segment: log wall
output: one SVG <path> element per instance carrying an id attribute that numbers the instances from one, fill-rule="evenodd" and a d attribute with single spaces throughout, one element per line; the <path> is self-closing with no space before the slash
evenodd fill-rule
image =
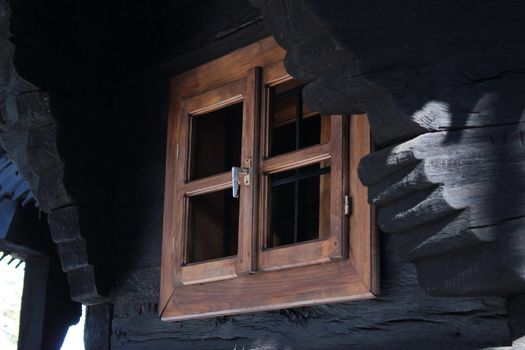
<path id="1" fill-rule="evenodd" d="M 162 223 L 164 167 L 164 135 L 166 128 L 167 84 L 152 86 L 140 81 L 132 89 L 128 84 L 118 100 L 117 139 L 118 166 L 114 229 L 114 241 L 119 269 L 112 294 L 113 306 L 111 349 L 244 349 L 375 349 L 380 348 L 397 349 L 444 348 L 475 349 L 492 346 L 503 346 L 512 344 L 512 334 L 508 327 L 507 299 L 500 297 L 430 297 L 419 284 L 417 270 L 400 252 L 412 249 L 410 240 L 394 231 L 381 233 L 381 294 L 374 300 L 301 308 L 203 320 L 168 323 L 159 322 L 157 314 L 158 288 Z M 216 57 L 222 53 L 213 54 L 216 46 L 228 46 L 228 40 L 222 39 L 220 45 L 208 42 L 194 52 L 196 61 L 202 62 L 203 52 Z M 274 20 L 279 24 L 286 23 L 282 16 L 288 12 L 278 8 L 279 13 L 264 13 L 267 23 Z M 371 200 L 381 197 L 387 186 L 383 185 L 371 191 Z M 312 25 L 311 20 L 300 17 L 303 22 L 299 36 L 305 35 L 305 26 Z M 425 129 L 415 126 L 411 135 L 421 134 Z M 404 137 L 396 135 L 383 142 L 387 144 Z M 420 148 L 429 154 L 435 149 L 425 145 Z M 291 13 L 300 14 L 303 7 L 291 9 Z M 311 55 L 320 53 L 311 48 L 305 51 Z M 284 29 L 281 38 L 283 44 L 288 34 Z M 322 100 L 331 101 L 330 95 L 323 95 Z M 401 231 L 405 228 L 401 223 L 394 223 Z M 455 135 L 441 134 L 441 138 L 451 138 Z M 429 143 L 441 141 L 427 137 Z M 324 68 L 321 57 L 317 67 Z M 388 215 L 382 214 L 380 218 L 391 219 Z M 381 170 L 373 174 L 389 174 Z M 473 145 L 473 150 L 483 146 Z M 271 31 L 279 37 L 279 31 Z M 324 33 L 321 29 L 313 34 Z M 294 69 L 291 62 L 288 69 Z M 346 59 L 342 54 L 341 63 Z M 436 172 L 436 180 L 441 172 Z"/>
<path id="2" fill-rule="evenodd" d="M 524 6 L 512 0 L 504 8 L 490 2 L 437 1 L 372 4 L 368 2 L 275 0 L 244 2 L 231 0 L 161 2 L 154 4 L 94 1 L 88 5 L 68 6 L 19 0 L 15 4 L 13 29 L 18 71 L 34 84 L 18 79 L 15 94 L 2 94 L 2 117 L 8 116 L 5 106 L 30 106 L 11 119 L 7 129 L 36 135 L 33 143 L 14 142 L 13 150 L 28 167 L 28 178 L 36 165 L 43 169 L 54 186 L 32 187 L 43 208 L 51 213 L 50 226 L 61 251 L 62 267 L 69 272 L 73 295 L 89 303 L 107 300 L 111 303 L 88 307 L 86 349 L 99 349 L 398 349 L 473 349 L 511 345 L 512 340 L 523 333 L 522 297 L 516 295 L 509 304 L 506 295 L 523 291 L 521 268 L 522 196 L 522 105 L 523 43 L 519 37 Z M 293 75 L 309 81 L 304 97 L 312 107 L 325 113 L 368 113 L 378 151 L 363 160 L 360 172 L 362 181 L 370 187 L 370 201 L 377 206 L 380 229 L 381 289 L 378 299 L 164 324 L 157 315 L 160 268 L 168 81 L 169 77 L 262 38 L 270 32 L 288 52 L 287 68 Z M 13 53 L 4 12 L 0 12 L 0 63 L 7 62 L 8 69 L 0 71 L 0 93 L 11 80 Z M 75 275 L 74 270 L 94 265 L 100 272 Z M 17 120 L 34 115 L 44 118 L 25 125 Z M 46 158 L 27 158 L 36 153 Z"/>

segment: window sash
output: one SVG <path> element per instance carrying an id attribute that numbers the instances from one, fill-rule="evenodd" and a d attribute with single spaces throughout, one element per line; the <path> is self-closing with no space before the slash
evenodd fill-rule
<path id="1" fill-rule="evenodd" d="M 343 137 L 348 129 L 344 117 L 340 116 L 326 116 L 322 118 L 331 118 L 331 138 L 329 142 L 320 144 L 266 159 L 261 161 L 264 180 L 261 181 L 260 196 L 261 219 L 259 229 L 261 233 L 259 241 L 258 254 L 258 268 L 263 271 L 270 271 L 322 263 L 347 257 L 346 228 L 344 209 L 344 195 L 347 189 L 346 161 L 346 141 Z M 330 159 L 330 173 L 329 236 L 326 238 L 269 248 L 266 248 L 267 237 L 270 223 L 269 214 L 269 179 L 268 175 L 294 169 L 319 162 Z M 266 115 L 264 125 L 269 121 Z"/>
<path id="2" fill-rule="evenodd" d="M 255 138 L 255 122 L 257 118 L 257 107 L 254 102 L 257 94 L 257 71 L 253 68 L 246 78 L 222 86 L 182 100 L 175 114 L 177 133 L 177 146 L 175 166 L 175 195 L 172 214 L 175 218 L 173 241 L 174 285 L 189 285 L 234 278 L 240 274 L 252 270 L 253 228 L 253 216 L 254 186 L 240 185 L 239 219 L 237 255 L 187 264 L 187 249 L 189 225 L 189 197 L 201 195 L 231 188 L 231 173 L 227 172 L 189 181 L 189 167 L 192 141 L 191 128 L 191 118 L 197 118 L 201 115 L 217 110 L 239 102 L 243 102 L 241 162 L 247 162 L 254 157 L 253 153 Z M 245 164 L 237 164 L 234 166 L 245 166 Z"/>
<path id="3" fill-rule="evenodd" d="M 354 204 L 352 216 L 342 218 L 348 226 L 346 247 L 349 251 L 347 259 L 337 259 L 333 262 L 252 274 L 238 273 L 238 277 L 216 281 L 212 283 L 197 283 L 181 286 L 180 279 L 176 281 L 175 275 L 180 273 L 180 257 L 181 247 L 180 228 L 183 223 L 182 217 L 175 208 L 183 202 L 175 188 L 175 184 L 185 184 L 185 172 L 177 166 L 181 152 L 180 145 L 179 114 L 184 101 L 193 96 L 201 95 L 208 91 L 241 79 L 253 79 L 254 91 L 260 91 L 260 84 L 275 85 L 290 78 L 285 71 L 283 61 L 286 52 L 270 37 L 260 41 L 172 78 L 168 127 L 165 198 L 163 232 L 161 278 L 159 313 L 163 321 L 171 321 L 216 316 L 359 299 L 371 298 L 378 290 L 376 242 L 372 217 L 373 212 L 367 202 L 367 190 L 359 181 L 357 175 L 357 165 L 361 157 L 370 151 L 369 127 L 365 116 L 352 116 L 350 126 L 348 157 L 349 188 L 348 193 Z M 247 251 L 253 254 L 243 262 L 249 261 L 252 268 L 256 265 L 259 241 L 254 239 L 258 227 L 252 224 L 251 241 L 255 244 Z M 255 93 L 253 103 L 254 124 L 258 126 L 258 108 L 260 95 Z M 253 152 L 253 172 L 259 171 L 260 165 L 259 157 L 261 153 L 258 149 Z M 257 140 L 257 132 L 264 134 L 265 130 L 253 128 L 254 142 L 253 147 L 258 148 L 262 146 Z M 253 205 L 251 218 L 259 222 L 258 207 Z M 202 190 L 203 184 L 189 184 L 194 194 Z M 252 177 L 252 189 L 259 189 L 258 177 Z M 258 191 L 254 191 L 252 203 L 259 203 Z M 247 77 L 248 68 L 259 66 L 264 69 L 253 69 Z M 261 82 L 254 78 L 258 73 L 262 76 Z M 222 187 L 229 186 L 223 181 Z M 247 88 L 253 85 L 247 82 Z"/>

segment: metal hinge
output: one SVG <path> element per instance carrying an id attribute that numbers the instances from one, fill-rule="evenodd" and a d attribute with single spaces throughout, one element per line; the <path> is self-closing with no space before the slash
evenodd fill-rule
<path id="1" fill-rule="evenodd" d="M 345 216 L 349 216 L 351 213 L 352 208 L 350 196 L 346 195 L 344 197 L 344 214 Z"/>

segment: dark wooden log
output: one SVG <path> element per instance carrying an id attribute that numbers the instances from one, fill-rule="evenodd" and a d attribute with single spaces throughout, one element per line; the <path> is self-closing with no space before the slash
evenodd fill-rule
<path id="1" fill-rule="evenodd" d="M 377 221 L 382 231 L 400 234 L 400 254 L 404 260 L 415 262 L 421 283 L 428 292 L 440 295 L 507 294 L 525 290 L 525 285 L 518 250 L 523 229 L 521 219 L 525 206 L 523 202 L 523 133 L 520 121 L 525 106 L 521 95 L 525 82 L 523 59 L 525 48 L 516 35 L 525 28 L 520 20 L 525 12 L 525 5 L 513 1 L 504 6 L 488 1 L 470 4 L 436 1 L 426 2 L 424 6 L 417 2 L 369 4 L 340 1 L 324 2 L 271 0 L 254 2 L 262 11 L 270 31 L 288 51 L 286 67 L 296 77 L 311 81 L 304 90 L 304 99 L 312 108 L 328 114 L 366 112 L 371 123 L 373 136 L 380 147 L 424 134 L 400 145 L 373 153 L 361 162 L 361 179 L 369 188 L 370 202 L 378 207 Z M 486 240 L 485 235 L 507 237 L 507 240 Z"/>
<path id="2" fill-rule="evenodd" d="M 26 258 L 25 264 L 24 291 L 20 319 L 20 327 L 18 348 L 25 350 L 36 349 L 40 350 L 57 349 L 61 346 L 69 326 L 78 322 L 81 314 L 80 305 L 70 300 L 65 275 L 60 269 L 60 265 L 55 254 L 51 252 L 50 256 L 31 256 Z"/>
<path id="3" fill-rule="evenodd" d="M 525 294 L 519 294 L 511 297 L 508 305 L 509 311 L 509 323 L 512 334 L 513 341 L 513 347 L 518 348 L 525 346 Z"/>
<path id="4" fill-rule="evenodd" d="M 25 271 L 24 286 L 24 294 L 26 298 L 31 299 L 30 303 L 23 303 L 21 310 L 21 318 L 18 348 L 22 350 L 39 349 L 42 347 L 42 340 L 45 316 L 45 303 L 46 297 L 49 259 L 44 256 L 30 258 L 26 262 L 27 267 Z"/>
<path id="5" fill-rule="evenodd" d="M 378 151 L 364 158 L 360 166 L 360 177 L 369 188 L 370 201 L 378 206 L 378 223 L 382 230 L 407 236 L 401 249 L 402 257 L 417 264 L 421 282 L 429 292 L 437 294 L 505 294 L 519 291 L 525 287 L 520 249 L 524 222 L 521 218 L 525 215 L 525 204 L 522 196 L 516 194 L 525 192 L 522 179 L 525 160 L 523 149 L 524 123 L 508 125 L 426 134 L 397 146 Z M 439 261 L 446 261 L 450 266 L 444 270 Z"/>
<path id="6" fill-rule="evenodd" d="M 8 40 L 10 35 L 7 5 L 2 0 L 0 8 L 2 23 L 0 44 L 4 50 L 0 53 L 0 65 L 2 69 L 0 76 L 0 92 L 2 132 L 0 134 L 0 141 L 9 156 L 16 164 L 22 178 L 26 180 L 40 207 L 44 212 L 50 214 L 50 225 L 61 256 L 63 270 L 67 272 L 70 282 L 79 285 L 71 285 L 72 297 L 79 302 L 92 303 L 102 302 L 106 299 L 100 294 L 107 287 L 108 279 L 102 277 L 108 275 L 104 256 L 107 246 L 106 235 L 93 228 L 93 224 L 80 224 L 78 212 L 70 208 L 75 200 L 92 205 L 97 202 L 85 199 L 93 197 L 93 187 L 85 186 L 81 177 L 76 181 L 68 181 L 64 172 L 75 173 L 79 163 L 90 164 L 84 153 L 78 152 L 75 158 L 63 150 L 78 149 L 79 147 L 71 142 L 65 145 L 60 144 L 58 128 L 70 133 L 71 129 L 65 122 L 61 127 L 57 126 L 57 115 L 61 119 L 66 112 L 72 113 L 73 107 L 57 97 L 52 109 L 51 96 L 21 79 L 14 67 L 14 47 Z M 104 223 L 103 214 L 93 214 L 83 215 L 84 222 L 93 219 Z M 93 265 L 100 262 L 100 270 L 105 272 L 96 277 Z M 99 137 L 90 144 L 107 141 L 103 138 Z M 86 113 L 80 114 L 77 107 L 75 111 L 80 120 Z M 61 153 L 71 165 L 66 168 Z M 84 172 L 91 179 L 95 179 L 92 173 Z M 84 133 L 94 130 L 83 127 Z M 91 239 L 89 248 L 85 239 Z M 81 142 L 86 139 L 77 137 Z M 93 133 L 92 137 L 101 135 Z M 86 148 L 86 142 L 81 145 Z M 76 163 L 69 159 L 74 158 Z"/>
<path id="7" fill-rule="evenodd" d="M 288 51 L 287 68 L 294 76 L 313 81 L 305 91 L 306 99 L 314 109 L 327 113 L 347 113 L 359 110 L 368 112 L 377 143 L 383 143 L 432 130 L 481 124 L 490 125 L 502 120 L 515 120 L 520 104 L 516 98 L 516 84 L 522 85 L 522 44 L 515 40 L 520 29 L 519 20 L 524 10 L 518 2 L 508 3 L 509 7 L 485 1 L 467 6 L 434 1 L 421 6 L 415 0 L 401 5 L 387 2 L 380 5 L 381 11 L 374 11 L 372 6 L 335 0 L 329 4 L 303 1 L 296 1 L 292 4 L 280 1 L 258 2 L 271 31 Z M 499 113 L 498 108 L 503 105 L 511 106 L 515 113 Z M 486 13 L 491 13 L 494 20 L 489 23 L 485 22 Z M 335 54 L 322 54 L 330 46 Z M 316 52 L 320 42 L 326 43 Z"/>
<path id="8" fill-rule="evenodd" d="M 48 217 L 48 221 L 52 237 L 57 246 L 63 270 L 68 273 L 68 278 L 71 284 L 72 299 L 85 304 L 97 304 L 107 300 L 103 295 L 107 295 L 107 281 L 111 272 L 107 255 L 108 240 L 105 236 L 100 234 L 95 223 L 98 221 L 90 209 L 70 206 L 54 210 Z"/>

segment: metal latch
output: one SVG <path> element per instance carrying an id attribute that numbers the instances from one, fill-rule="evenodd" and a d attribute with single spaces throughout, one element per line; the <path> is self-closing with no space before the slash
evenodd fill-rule
<path id="1" fill-rule="evenodd" d="M 232 167 L 231 173 L 232 175 L 232 196 L 235 198 L 239 198 L 240 190 L 239 192 L 240 183 L 239 176 L 240 174 L 244 175 L 243 182 L 245 186 L 250 186 L 250 173 L 251 159 L 246 157 L 245 162 L 245 167 Z"/>

